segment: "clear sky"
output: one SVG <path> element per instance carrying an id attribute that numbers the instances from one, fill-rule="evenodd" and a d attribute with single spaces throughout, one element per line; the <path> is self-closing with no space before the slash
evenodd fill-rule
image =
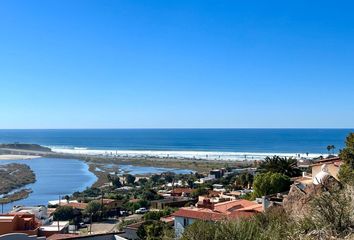
<path id="1" fill-rule="evenodd" d="M 2 0 L 0 7 L 0 128 L 111 128 L 220 127 L 224 128 L 271 127 L 329 127 L 354 128 L 354 1 L 312 1 L 306 0 L 284 1 L 160 0 L 133 1 L 107 0 L 30 1 Z"/>

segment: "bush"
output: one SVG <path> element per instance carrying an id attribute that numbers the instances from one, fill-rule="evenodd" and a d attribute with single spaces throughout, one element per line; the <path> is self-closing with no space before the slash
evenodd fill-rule
<path id="1" fill-rule="evenodd" d="M 56 210 L 53 215 L 53 219 L 56 221 L 66 221 L 74 219 L 75 215 L 74 210 L 71 206 L 59 206 Z"/>
<path id="2" fill-rule="evenodd" d="M 92 201 L 90 202 L 89 202 L 84 211 L 84 213 L 88 216 L 92 216 L 93 219 L 96 220 L 100 219 L 105 216 L 106 212 L 104 206 L 103 207 L 99 201 Z"/>
<path id="3" fill-rule="evenodd" d="M 261 197 L 266 195 L 273 194 L 286 191 L 289 190 L 291 182 L 289 177 L 285 175 L 278 173 L 267 172 L 267 173 L 256 174 L 253 185 L 254 192 L 253 193 L 254 197 Z"/>
<path id="4" fill-rule="evenodd" d="M 158 221 L 150 220 L 141 224 L 137 231 L 137 236 L 138 234 L 139 239 L 146 240 L 156 240 L 163 239 L 166 234 L 167 231 L 171 230 L 171 228 L 168 224 Z"/>
<path id="5" fill-rule="evenodd" d="M 318 197 L 313 200 L 312 205 L 312 220 L 313 224 L 316 229 L 325 229 L 331 233 L 336 236 L 343 236 L 349 233 L 354 225 L 354 210 L 352 204 L 352 197 L 349 191 L 342 190 L 338 190 L 333 192 L 326 192 L 322 194 Z"/>
<path id="6" fill-rule="evenodd" d="M 169 208 L 161 211 L 152 211 L 145 213 L 143 217 L 145 221 L 146 220 L 160 220 L 161 217 L 164 217 L 169 215 L 173 212 L 172 209 Z"/>
<path id="7" fill-rule="evenodd" d="M 354 186 L 354 133 L 350 133 L 346 139 L 346 147 L 342 150 L 341 150 L 339 155 L 341 159 L 345 163 L 340 167 L 339 177 L 341 181 L 341 182 Z"/>

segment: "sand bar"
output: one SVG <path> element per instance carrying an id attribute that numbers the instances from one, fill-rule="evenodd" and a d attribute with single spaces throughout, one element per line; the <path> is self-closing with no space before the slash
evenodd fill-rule
<path id="1" fill-rule="evenodd" d="M 38 156 L 24 155 L 15 155 L 3 154 L 5 155 L 0 155 L 0 160 L 28 160 L 36 158 L 40 158 L 42 156 Z"/>

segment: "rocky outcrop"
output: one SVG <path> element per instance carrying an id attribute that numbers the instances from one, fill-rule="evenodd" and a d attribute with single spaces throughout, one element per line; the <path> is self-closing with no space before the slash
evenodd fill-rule
<path id="1" fill-rule="evenodd" d="M 310 213 L 311 209 L 311 201 L 322 194 L 323 192 L 328 191 L 332 191 L 337 190 L 341 188 L 341 184 L 333 177 L 329 176 L 329 177 L 325 179 L 323 183 L 318 185 L 310 184 L 305 185 L 301 183 L 296 183 L 292 185 L 288 194 L 283 201 L 283 206 L 286 212 L 290 215 L 295 218 L 302 218 Z"/>

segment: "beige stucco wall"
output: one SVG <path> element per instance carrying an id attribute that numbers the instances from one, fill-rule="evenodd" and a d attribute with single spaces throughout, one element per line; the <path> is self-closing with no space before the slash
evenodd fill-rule
<path id="1" fill-rule="evenodd" d="M 331 175 L 338 180 L 338 177 L 339 167 L 334 165 L 335 164 L 327 164 L 328 171 L 330 175 Z M 315 177 L 321 170 L 322 165 L 315 165 L 317 166 L 312 166 L 312 177 Z"/>

